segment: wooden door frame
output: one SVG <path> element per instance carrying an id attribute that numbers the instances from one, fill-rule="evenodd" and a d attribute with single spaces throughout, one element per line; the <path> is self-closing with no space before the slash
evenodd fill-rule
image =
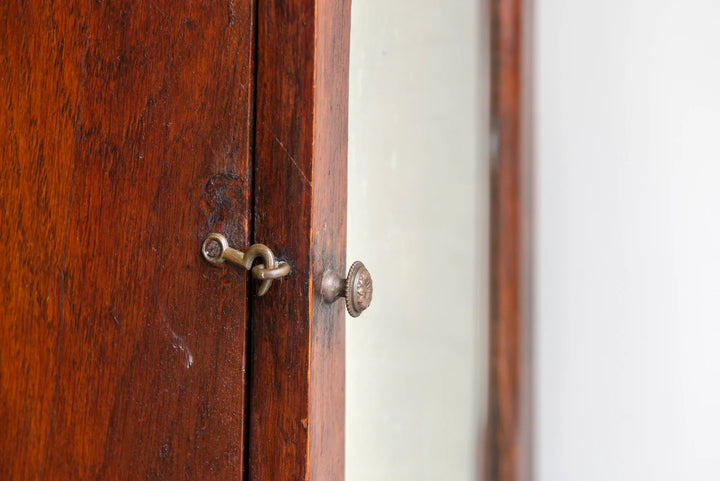
<path id="1" fill-rule="evenodd" d="M 65 6 L 33 4 L 1 7 L 0 59 L 3 96 L 0 156 L 9 160 L 1 169 L 0 212 L 13 215 L 3 232 L 4 270 L 13 274 L 3 286 L 1 313 L 14 315 L 1 326 L 0 445 L 0 477 L 71 479 L 130 477 L 232 477 L 255 481 L 340 480 L 344 479 L 345 315 L 343 303 L 324 304 L 319 290 L 325 270 L 345 272 L 347 143 L 350 0 L 255 0 L 236 5 L 231 2 L 187 3 L 172 9 L 143 2 L 72 2 Z M 249 239 L 267 245 L 293 269 L 261 298 L 248 293 L 245 274 L 211 267 L 201 256 L 202 239 L 211 231 L 225 233 L 242 250 Z"/>
<path id="2" fill-rule="evenodd" d="M 262 298 L 252 299 L 249 332 L 249 398 L 247 479 L 251 481 L 344 480 L 345 367 L 345 316 L 343 303 L 323 304 L 320 293 L 321 277 L 329 268 L 345 273 L 346 225 L 350 0 L 289 0 L 257 2 L 256 91 L 254 169 L 254 240 L 268 244 L 293 266 L 293 273 Z"/>
<path id="3" fill-rule="evenodd" d="M 490 176 L 490 292 L 488 412 L 485 439 L 485 453 L 483 479 L 487 481 L 517 481 L 532 479 L 531 418 L 532 391 L 531 386 L 531 238 L 532 224 L 530 203 L 532 178 L 531 145 L 531 48 L 532 0 L 489 0 L 489 10 L 491 79 L 490 116 Z"/>

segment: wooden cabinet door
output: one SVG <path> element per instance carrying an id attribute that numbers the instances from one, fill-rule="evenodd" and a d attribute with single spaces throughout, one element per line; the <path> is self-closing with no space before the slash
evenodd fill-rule
<path id="1" fill-rule="evenodd" d="M 349 1 L 86 1 L 48 2 L 35 0 L 0 4 L 0 244 L 4 249 L 0 262 L 0 479 L 248 479 L 252 480 L 343 479 L 344 317 L 340 303 L 328 306 L 320 302 L 319 285 L 325 269 L 344 270 L 347 73 Z M 261 241 L 292 266 L 292 273 L 259 299 L 247 273 L 230 266 L 213 267 L 201 257 L 200 244 L 209 232 L 221 232 L 239 249 Z"/>

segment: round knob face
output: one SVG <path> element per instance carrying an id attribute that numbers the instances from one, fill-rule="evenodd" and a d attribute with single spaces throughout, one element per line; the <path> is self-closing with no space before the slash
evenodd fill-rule
<path id="1" fill-rule="evenodd" d="M 346 282 L 345 291 L 346 304 L 348 312 L 352 317 L 358 317 L 363 311 L 369 307 L 372 299 L 372 279 L 370 273 L 360 261 L 356 261 L 351 266 L 349 270 Z"/>

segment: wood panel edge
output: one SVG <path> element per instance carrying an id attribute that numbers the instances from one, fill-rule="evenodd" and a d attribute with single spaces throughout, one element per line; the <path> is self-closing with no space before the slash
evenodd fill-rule
<path id="1" fill-rule="evenodd" d="M 491 0 L 488 7 L 490 34 L 490 125 L 491 129 L 490 176 L 490 281 L 489 366 L 488 409 L 485 433 L 482 479 L 486 481 L 526 481 L 532 479 L 532 380 L 531 239 L 532 227 L 531 192 L 532 182 L 531 133 L 532 123 L 530 69 L 531 63 L 530 36 L 532 0 Z"/>
<path id="2" fill-rule="evenodd" d="M 345 448 L 345 312 L 343 301 L 328 305 L 323 303 L 320 293 L 321 280 L 326 271 L 333 269 L 344 274 L 346 267 L 347 163 L 350 23 L 351 0 L 318 0 L 316 11 L 316 62 L 313 182 L 312 239 L 313 250 L 312 259 L 313 278 L 310 369 L 309 480 L 344 480 Z"/>
<path id="3" fill-rule="evenodd" d="M 345 268 L 347 157 L 347 104 L 348 86 L 350 1 L 317 0 L 313 2 L 291 0 L 282 3 L 270 2 L 258 4 L 257 103 L 255 166 L 255 241 L 266 243 L 294 267 L 289 277 L 273 286 L 265 298 L 253 300 L 249 435 L 248 480 L 344 480 L 345 318 L 342 301 L 329 306 L 322 303 L 319 289 L 324 271 Z"/>

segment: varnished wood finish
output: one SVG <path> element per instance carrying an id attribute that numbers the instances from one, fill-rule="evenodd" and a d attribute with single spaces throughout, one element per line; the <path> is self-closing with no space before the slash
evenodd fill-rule
<path id="1" fill-rule="evenodd" d="M 343 480 L 344 474 L 344 395 L 345 317 L 342 303 L 322 304 L 320 289 L 323 272 L 328 269 L 345 272 L 346 167 L 350 0 L 289 0 L 260 2 L 258 13 L 258 34 L 255 175 L 255 239 L 264 242 L 292 264 L 294 273 L 274 286 L 266 297 L 252 301 L 249 461 L 249 481 Z"/>
<path id="2" fill-rule="evenodd" d="M 213 229 L 225 233 L 234 245 L 246 246 L 250 239 L 250 151 L 253 79 L 252 65 L 254 12 L 250 1 L 37 2 L 2 2 L 0 9 L 0 240 L 0 320 L 0 480 L 155 479 L 241 479 L 243 466 L 245 325 L 247 321 L 246 274 L 230 268 L 214 268 L 202 260 L 199 249 L 204 236 Z"/>
<path id="3" fill-rule="evenodd" d="M 484 477 L 485 481 L 514 481 L 529 479 L 530 469 L 528 401 L 530 396 L 529 381 L 528 268 L 528 234 L 529 210 L 526 205 L 530 170 L 523 144 L 525 137 L 523 126 L 525 107 L 523 48 L 524 10 L 528 5 L 528 0 L 490 0 L 491 53 L 491 215 L 491 244 L 490 343 L 489 410 L 485 444 Z"/>

